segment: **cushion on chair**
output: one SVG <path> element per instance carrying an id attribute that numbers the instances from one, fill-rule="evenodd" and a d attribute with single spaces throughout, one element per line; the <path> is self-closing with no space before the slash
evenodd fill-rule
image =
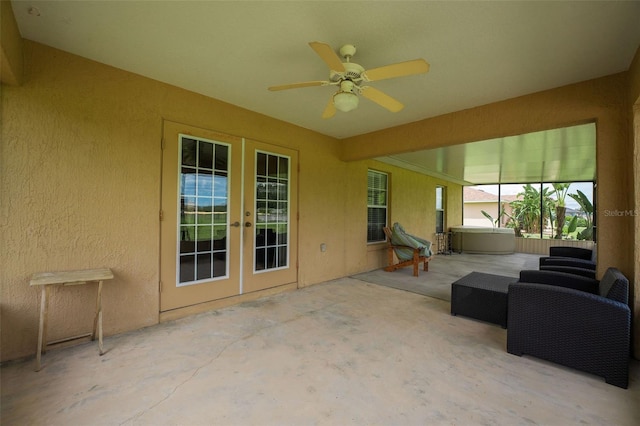
<path id="1" fill-rule="evenodd" d="M 521 270 L 520 275 L 519 282 L 544 284 L 574 289 L 594 294 L 598 294 L 598 281 L 595 279 L 571 273 L 546 270 Z"/>
<path id="2" fill-rule="evenodd" d="M 540 267 L 547 266 L 564 266 L 577 267 L 587 269 L 596 270 L 596 263 L 590 260 L 568 257 L 564 257 L 550 256 L 548 257 L 540 257 L 539 262 Z"/>
<path id="3" fill-rule="evenodd" d="M 569 273 L 586 277 L 593 279 L 595 279 L 596 271 L 591 269 L 569 266 L 558 266 L 552 265 L 548 266 L 544 265 L 539 267 L 541 271 L 552 271 Z"/>
<path id="4" fill-rule="evenodd" d="M 425 248 L 421 254 L 425 255 L 425 256 L 429 257 L 433 254 L 431 250 L 432 242 L 417 236 L 406 233 L 402 225 L 396 222 L 393 227 L 394 231 L 399 232 L 413 239 Z"/>
<path id="5" fill-rule="evenodd" d="M 391 243 L 393 245 L 410 247 L 411 249 L 396 248 L 395 251 L 397 257 L 401 260 L 409 260 L 413 258 L 413 248 L 420 250 L 420 256 L 424 256 L 428 257 L 431 256 L 431 242 L 409 234 L 407 234 L 402 225 L 396 222 L 393 226 L 393 230 L 392 234 Z"/>
<path id="6" fill-rule="evenodd" d="M 393 224 L 392 231 L 395 232 L 400 232 L 398 233 L 406 234 L 406 232 L 404 228 L 400 223 L 397 222 Z"/>
<path id="7" fill-rule="evenodd" d="M 405 233 L 401 225 L 396 222 L 393 226 L 392 238 L 391 239 L 391 244 L 395 246 L 404 246 L 410 248 L 396 248 L 395 251 L 397 257 L 401 260 L 409 260 L 413 258 L 413 249 L 420 249 L 420 255 L 424 255 L 425 246 L 416 240 L 411 236 Z"/>
<path id="8" fill-rule="evenodd" d="M 428 240 L 412 235 L 408 234 L 409 235 L 424 246 L 425 248 L 423 252 L 425 256 L 429 257 L 433 254 L 431 249 L 432 245 L 432 242 Z"/>
<path id="9" fill-rule="evenodd" d="M 553 257 L 568 257 L 586 260 L 592 260 L 593 254 L 593 250 L 578 247 L 564 246 L 553 246 L 549 248 L 549 255 Z"/>
<path id="10" fill-rule="evenodd" d="M 629 281 L 617 268 L 609 267 L 605 273 L 599 284 L 599 294 L 606 298 L 628 304 Z"/>

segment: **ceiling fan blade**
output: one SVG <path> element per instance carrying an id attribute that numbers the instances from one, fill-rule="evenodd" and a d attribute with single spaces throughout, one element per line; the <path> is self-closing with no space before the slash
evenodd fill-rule
<path id="1" fill-rule="evenodd" d="M 314 50 L 329 67 L 332 70 L 340 72 L 345 72 L 345 69 L 339 56 L 335 52 L 328 44 L 319 42 L 309 42 L 310 47 Z"/>
<path id="2" fill-rule="evenodd" d="M 373 87 L 369 86 L 362 86 L 361 89 L 361 95 L 366 98 L 378 104 L 383 107 L 392 112 L 397 112 L 403 109 L 404 105 L 395 99 L 387 95 L 383 92 Z"/>
<path id="3" fill-rule="evenodd" d="M 365 81 L 375 81 L 411 75 L 419 74 L 428 72 L 429 68 L 429 64 L 423 59 L 413 60 L 389 65 L 365 71 L 362 76 Z"/>
<path id="4" fill-rule="evenodd" d="M 323 81 L 308 81 L 310 82 L 305 82 L 289 84 L 284 85 L 272 86 L 267 89 L 271 91 L 275 91 L 291 89 L 307 87 L 329 85 L 331 82 Z"/>
<path id="5" fill-rule="evenodd" d="M 334 116 L 336 112 L 336 110 L 335 106 L 333 102 L 333 97 L 331 97 L 328 104 L 323 112 L 322 117 L 323 119 L 327 119 L 330 118 Z"/>

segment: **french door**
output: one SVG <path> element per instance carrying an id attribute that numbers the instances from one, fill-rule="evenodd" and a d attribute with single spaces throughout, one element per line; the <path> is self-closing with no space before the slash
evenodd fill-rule
<path id="1" fill-rule="evenodd" d="M 297 151 L 172 122 L 164 121 L 161 217 L 160 310 L 166 311 L 290 283 L 297 282 Z"/>

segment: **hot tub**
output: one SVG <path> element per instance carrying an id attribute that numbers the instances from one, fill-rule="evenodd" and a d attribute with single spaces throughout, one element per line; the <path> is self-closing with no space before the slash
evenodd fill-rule
<path id="1" fill-rule="evenodd" d="M 455 226 L 451 227 L 452 237 L 452 249 L 459 252 L 482 254 L 510 254 L 515 252 L 515 233 L 513 228 L 499 228 L 468 226 Z"/>

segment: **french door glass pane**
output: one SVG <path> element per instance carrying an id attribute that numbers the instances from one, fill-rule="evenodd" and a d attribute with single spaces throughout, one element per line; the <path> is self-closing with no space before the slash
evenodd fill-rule
<path id="1" fill-rule="evenodd" d="M 228 145 L 214 142 L 186 137 L 181 137 L 180 146 L 181 153 L 179 198 L 178 203 L 180 222 L 178 231 L 179 235 L 178 286 L 190 284 L 226 276 L 227 251 L 228 177 Z"/>
<path id="2" fill-rule="evenodd" d="M 255 184 L 255 207 L 256 215 L 255 238 L 254 269 L 258 271 L 288 267 L 289 263 L 288 249 L 289 217 L 289 178 L 290 174 L 289 165 L 290 161 L 288 157 L 258 151 L 256 155 Z"/>

